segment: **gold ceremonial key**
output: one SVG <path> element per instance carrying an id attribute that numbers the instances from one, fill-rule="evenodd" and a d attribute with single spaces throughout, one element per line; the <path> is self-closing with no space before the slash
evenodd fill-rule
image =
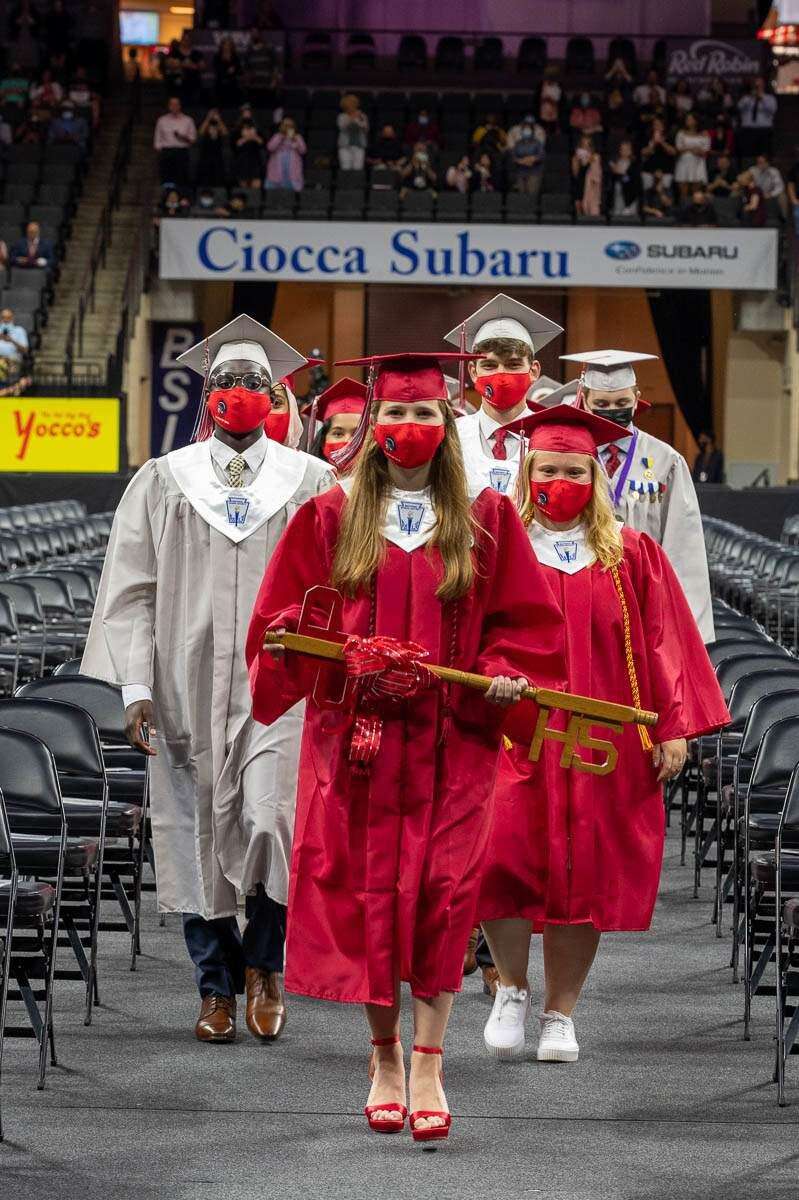
<path id="1" fill-rule="evenodd" d="M 597 725 L 615 733 L 621 733 L 623 724 L 616 722 L 598 722 L 577 714 L 571 717 L 565 730 L 547 727 L 551 709 L 540 708 L 528 756 L 530 761 L 538 762 L 545 739 L 564 743 L 559 766 L 597 775 L 607 775 L 615 769 L 618 759 L 618 749 L 612 742 L 592 736 L 591 725 Z M 606 758 L 602 762 L 594 763 L 583 760 L 577 752 L 578 746 L 588 749 L 605 750 Z"/>

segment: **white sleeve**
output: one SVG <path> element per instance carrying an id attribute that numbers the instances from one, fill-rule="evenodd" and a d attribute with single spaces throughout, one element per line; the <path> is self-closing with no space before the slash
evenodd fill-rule
<path id="1" fill-rule="evenodd" d="M 662 532 L 661 543 L 679 579 L 704 641 L 708 643 L 714 640 L 714 627 L 708 565 L 699 505 L 690 471 L 684 458 L 677 454 L 670 472 L 664 499 L 665 517 Z"/>
<path id="2" fill-rule="evenodd" d="M 130 705 L 139 701 L 152 701 L 152 692 L 150 688 L 145 685 L 137 684 L 122 685 L 122 696 L 123 706 L 126 708 Z"/>

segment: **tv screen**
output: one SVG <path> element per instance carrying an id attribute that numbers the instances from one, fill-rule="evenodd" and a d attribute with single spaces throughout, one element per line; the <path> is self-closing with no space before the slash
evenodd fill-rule
<path id="1" fill-rule="evenodd" d="M 125 45 L 153 45 L 159 42 L 159 13 L 155 11 L 139 11 L 121 10 L 119 14 L 120 26 L 120 42 Z"/>

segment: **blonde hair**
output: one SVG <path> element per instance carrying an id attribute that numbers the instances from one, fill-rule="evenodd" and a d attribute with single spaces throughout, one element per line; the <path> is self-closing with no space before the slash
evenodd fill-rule
<path id="1" fill-rule="evenodd" d="M 583 513 L 587 543 L 604 569 L 615 568 L 623 559 L 623 544 L 620 529 L 613 511 L 607 478 L 595 458 L 590 457 L 590 466 L 593 489 L 591 498 Z M 536 508 L 532 493 L 531 477 L 537 452 L 531 449 L 526 456 L 518 477 L 517 492 L 517 503 L 522 521 L 528 527 L 536 518 Z"/>
<path id="2" fill-rule="evenodd" d="M 369 429 L 352 474 L 352 485 L 344 510 L 332 570 L 332 584 L 349 596 L 370 585 L 386 554 L 386 542 L 382 531 L 391 487 L 387 459 Z M 438 401 L 444 417 L 445 436 L 432 461 L 430 479 L 432 498 L 437 520 L 428 548 L 438 547 L 443 565 L 443 575 L 435 592 L 442 601 L 456 600 L 468 592 L 474 580 L 475 568 L 472 553 L 476 525 L 473 521 L 465 471 L 454 419 L 445 401 Z M 370 412 L 374 421 L 379 405 L 374 402 Z"/>

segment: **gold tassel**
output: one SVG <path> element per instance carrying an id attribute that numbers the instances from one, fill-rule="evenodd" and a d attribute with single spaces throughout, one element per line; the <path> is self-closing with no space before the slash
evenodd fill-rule
<path id="1" fill-rule="evenodd" d="M 616 565 L 609 569 L 619 598 L 623 622 L 624 642 L 626 665 L 634 707 L 641 709 L 641 704 L 640 692 L 634 660 L 632 645 L 629 612 L 619 572 Z M 640 725 L 637 726 L 642 747 L 645 752 L 651 752 L 654 747 L 646 726 Z"/>

